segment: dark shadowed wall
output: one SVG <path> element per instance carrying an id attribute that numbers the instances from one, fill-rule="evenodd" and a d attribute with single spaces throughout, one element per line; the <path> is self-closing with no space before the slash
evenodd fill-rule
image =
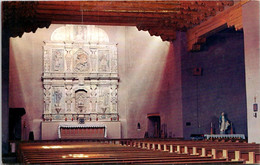
<path id="1" fill-rule="evenodd" d="M 185 138 L 188 138 L 192 134 L 210 134 L 211 121 L 212 123 L 214 133 L 219 133 L 218 119 L 222 111 L 225 112 L 228 118 L 233 124 L 234 133 L 242 133 L 247 135 L 247 119 L 246 100 L 245 77 L 244 52 L 244 47 L 243 32 L 236 32 L 232 29 L 228 29 L 220 32 L 208 38 L 206 43 L 199 52 L 195 52 L 183 53 L 182 58 L 183 105 L 183 125 Z M 195 76 L 193 72 L 193 68 L 202 68 L 202 71 L 201 75 Z"/>

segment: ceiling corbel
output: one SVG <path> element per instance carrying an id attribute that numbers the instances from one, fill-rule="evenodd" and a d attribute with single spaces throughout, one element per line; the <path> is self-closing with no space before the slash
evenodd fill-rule
<path id="1" fill-rule="evenodd" d="M 4 31 L 8 31 L 10 35 L 10 37 L 15 37 L 19 36 L 20 37 L 22 36 L 24 32 L 32 32 L 34 33 L 37 29 L 38 28 L 49 27 L 51 21 L 47 20 L 41 21 L 41 22 L 37 20 L 36 15 L 36 10 L 38 3 L 39 2 L 32 2 L 34 1 L 29 2 L 25 1 L 21 2 L 13 1 L 6 1 L 2 3 L 3 7 L 3 18 L 2 16 L 3 29 Z"/>
<path id="2" fill-rule="evenodd" d="M 242 21 L 242 5 L 246 3 L 248 0 L 246 1 L 242 1 L 218 14 L 216 16 L 212 17 L 206 21 L 202 22 L 201 24 L 194 27 L 188 30 L 187 33 L 188 51 L 196 51 L 200 49 L 200 45 L 204 42 L 200 42 L 204 40 L 203 38 L 209 37 L 211 35 L 218 32 L 223 29 L 227 27 L 235 27 L 236 30 L 239 30 L 243 28 Z"/>

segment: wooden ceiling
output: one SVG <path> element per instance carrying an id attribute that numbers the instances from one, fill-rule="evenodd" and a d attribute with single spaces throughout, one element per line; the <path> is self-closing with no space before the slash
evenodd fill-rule
<path id="1" fill-rule="evenodd" d="M 132 1 L 129 0 L 125 1 L 55 1 L 13 2 L 3 2 L 3 15 L 2 20 L 4 28 L 9 30 L 12 36 L 21 36 L 25 32 L 36 31 L 37 28 L 48 27 L 51 23 L 62 24 L 83 24 L 106 25 L 136 26 L 140 30 L 148 31 L 152 35 L 160 36 L 163 41 L 171 41 L 175 39 L 176 31 L 186 31 L 200 24 L 209 18 L 216 15 L 216 13 L 224 11 L 225 9 L 234 4 L 233 0 L 225 0 L 203 1 L 199 0 L 195 1 L 179 1 L 175 0 L 169 1 L 156 0 L 152 1 L 138 1 L 140 0 Z"/>

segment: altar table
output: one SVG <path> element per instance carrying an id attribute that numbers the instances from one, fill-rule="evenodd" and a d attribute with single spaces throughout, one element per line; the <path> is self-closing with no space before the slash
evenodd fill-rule
<path id="1" fill-rule="evenodd" d="M 106 138 L 107 136 L 107 129 L 105 125 L 101 124 L 78 124 L 74 125 L 60 124 L 58 127 L 58 135 L 59 139 L 99 139 Z"/>

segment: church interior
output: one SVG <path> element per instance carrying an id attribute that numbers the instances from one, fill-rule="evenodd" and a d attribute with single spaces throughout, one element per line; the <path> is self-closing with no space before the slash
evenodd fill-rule
<path id="1" fill-rule="evenodd" d="M 1 81 L 2 95 L 1 101 L 2 141 L 1 154 L 3 163 L 48 164 L 177 164 L 249 164 L 260 163 L 260 120 L 258 104 L 260 100 L 260 57 L 259 16 L 260 2 L 251 0 L 178 1 L 160 1 L 105 1 L 97 0 L 95 1 L 9 1 L 1 2 L 2 10 L 2 64 Z"/>

